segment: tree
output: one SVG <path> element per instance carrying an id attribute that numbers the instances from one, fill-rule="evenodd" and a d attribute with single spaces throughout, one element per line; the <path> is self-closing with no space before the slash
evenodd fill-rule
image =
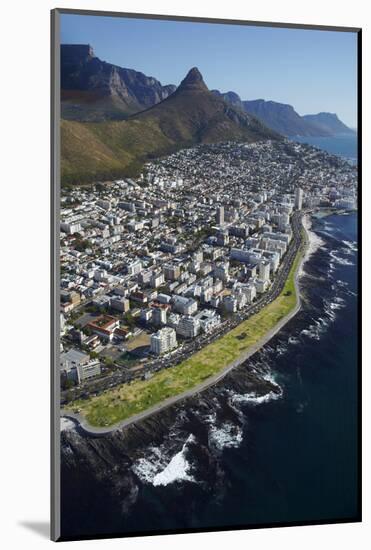
<path id="1" fill-rule="evenodd" d="M 125 322 L 129 327 L 131 329 L 133 329 L 136 323 L 135 320 L 132 315 L 131 312 L 126 312 L 124 316 Z"/>

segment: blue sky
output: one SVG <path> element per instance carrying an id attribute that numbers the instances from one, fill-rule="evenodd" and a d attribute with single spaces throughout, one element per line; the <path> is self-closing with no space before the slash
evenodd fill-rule
<path id="1" fill-rule="evenodd" d="M 198 66 L 209 88 L 236 92 L 244 99 L 256 99 L 260 98 L 292 104 L 301 115 L 323 111 L 336 112 L 345 123 L 352 127 L 356 127 L 357 43 L 356 33 L 273 28 L 235 25 L 115 18 L 100 16 L 65 15 L 61 15 L 61 43 L 90 43 L 99 58 L 126 68 L 132 68 L 159 79 L 162 84 L 178 84 L 192 66 Z"/>

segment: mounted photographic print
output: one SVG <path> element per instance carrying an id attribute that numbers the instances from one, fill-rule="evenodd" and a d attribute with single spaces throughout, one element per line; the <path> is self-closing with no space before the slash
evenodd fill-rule
<path id="1" fill-rule="evenodd" d="M 57 9 L 52 16 L 52 539 L 65 540 L 361 521 L 361 511 L 359 322 L 360 168 L 360 29 Z"/>

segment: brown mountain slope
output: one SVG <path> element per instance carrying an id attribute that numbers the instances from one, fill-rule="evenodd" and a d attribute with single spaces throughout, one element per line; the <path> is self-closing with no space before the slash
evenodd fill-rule
<path id="1" fill-rule="evenodd" d="M 133 175 L 139 171 L 142 164 L 146 159 L 172 152 L 181 148 L 200 143 L 212 143 L 222 141 L 243 141 L 250 142 L 266 139 L 281 139 L 280 135 L 265 127 L 260 121 L 212 94 L 206 86 L 198 69 L 192 68 L 175 93 L 162 102 L 123 121 L 114 121 L 95 123 L 85 123 L 62 121 L 62 183 L 76 183 L 104 178 Z"/>

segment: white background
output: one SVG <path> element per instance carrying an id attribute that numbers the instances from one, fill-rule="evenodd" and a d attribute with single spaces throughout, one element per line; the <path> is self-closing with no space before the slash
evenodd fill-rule
<path id="1" fill-rule="evenodd" d="M 366 12 L 366 2 L 360 0 L 329 2 L 314 0 L 305 3 L 292 0 L 245 2 L 234 0 L 217 4 L 209 0 L 138 1 L 100 0 L 61 1 L 57 4 L 48 0 L 8 0 L 2 5 L 0 38 L 1 42 L 1 108 L 0 131 L 2 156 L 1 169 L 1 278 L 0 293 L 1 351 L 0 402 L 2 407 L 0 484 L 1 516 L 0 542 L 4 548 L 38 548 L 53 544 L 48 539 L 49 499 L 49 378 L 49 171 L 49 9 L 60 7 L 197 16 L 329 25 L 363 27 L 364 55 L 364 85 L 369 84 L 370 68 L 370 19 Z M 210 544 L 215 548 L 250 546 L 280 549 L 336 547 L 340 549 L 352 547 L 367 548 L 366 541 L 370 534 L 370 441 L 366 433 L 370 431 L 369 361 L 365 351 L 363 388 L 364 394 L 364 524 L 273 529 L 239 532 L 160 537 L 68 543 L 74 548 L 100 547 L 137 549 L 168 550 L 176 543 L 178 550 Z M 369 154 L 370 148 L 369 133 L 364 129 L 364 175 L 363 179 L 364 231 L 364 264 L 366 273 L 370 223 L 367 206 L 370 202 Z M 370 90 L 363 89 L 364 103 L 363 107 L 364 121 L 370 120 L 369 106 Z M 365 276 L 365 304 L 369 305 L 368 280 Z M 368 336 L 367 318 L 365 320 L 365 341 Z"/>

